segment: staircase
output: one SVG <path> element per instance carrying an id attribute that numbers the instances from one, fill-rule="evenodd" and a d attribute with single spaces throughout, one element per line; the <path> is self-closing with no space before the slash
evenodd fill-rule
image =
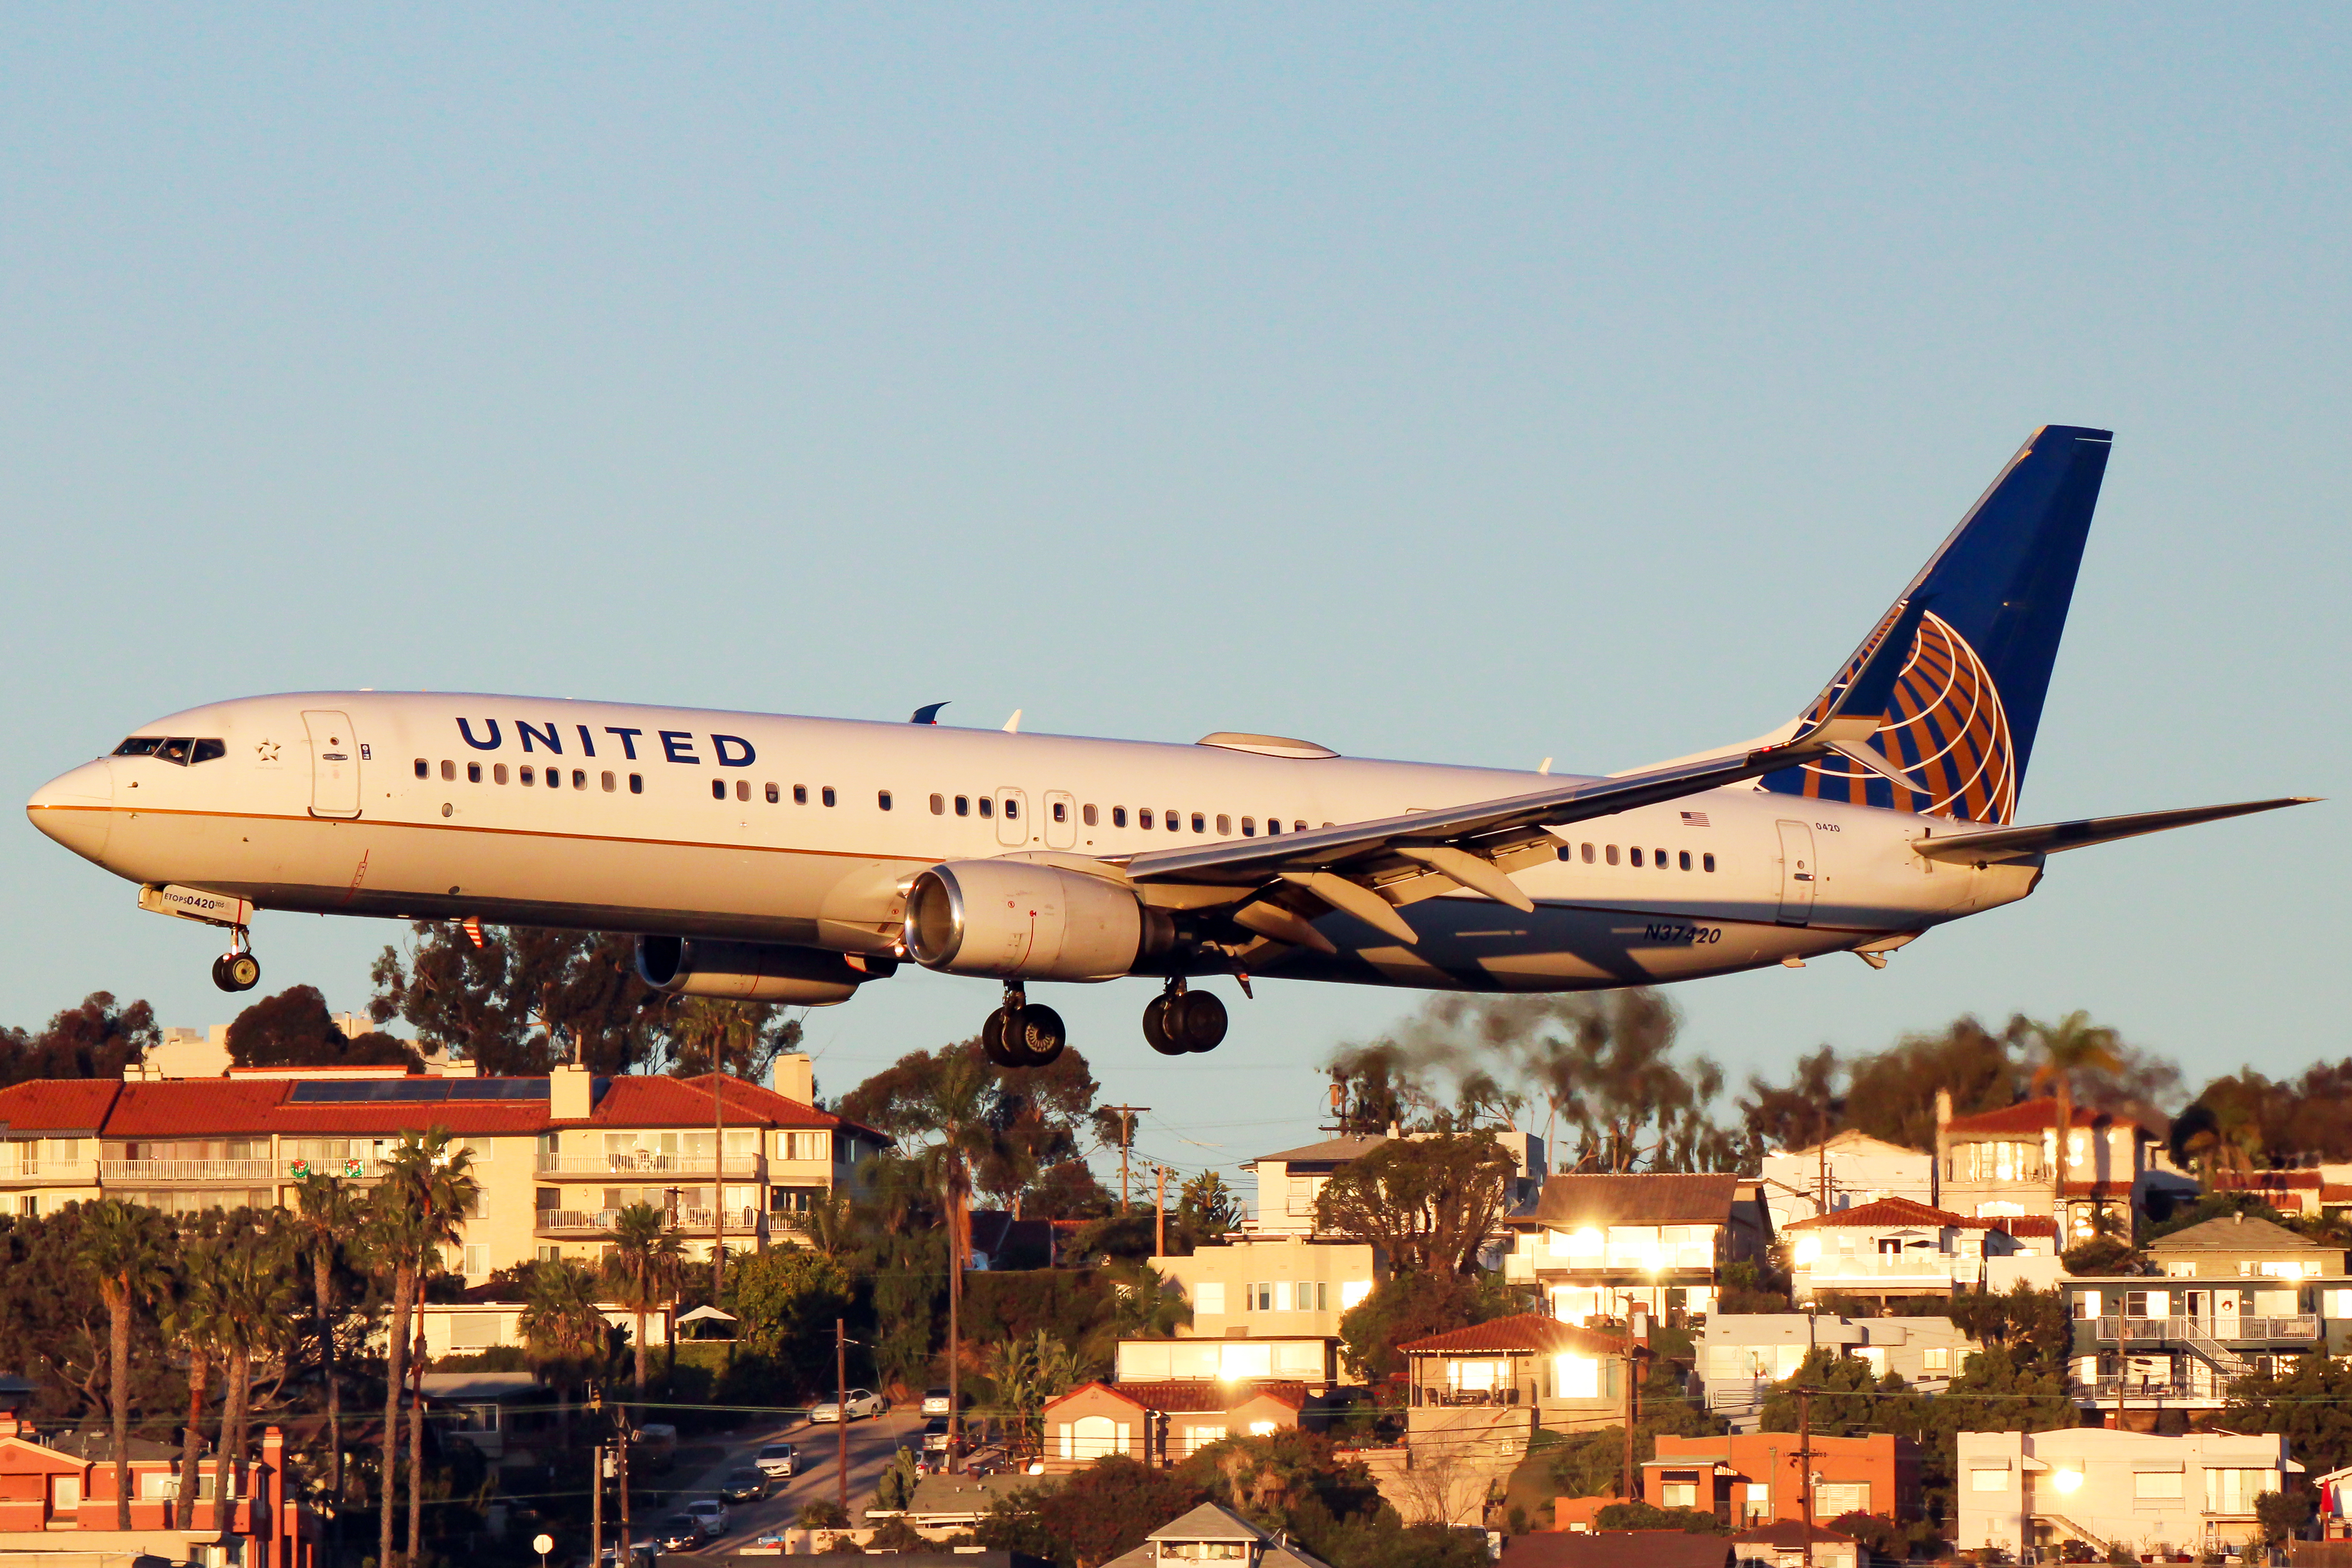
<path id="1" fill-rule="evenodd" d="M 2112 1550 L 2108 1542 L 2092 1533 L 2063 1515 L 2037 1508 L 2032 1516 L 2035 1521 L 2047 1523 L 2059 1527 L 2071 1535 L 2089 1544 L 2100 1553 L 2108 1553 Z"/>
<path id="2" fill-rule="evenodd" d="M 2210 1335 L 2200 1321 L 2191 1317 L 2175 1320 L 2180 1324 L 2180 1337 L 2187 1345 L 2207 1360 L 2224 1379 L 2232 1379 L 2244 1376 L 2253 1370 L 2251 1364 Z"/>

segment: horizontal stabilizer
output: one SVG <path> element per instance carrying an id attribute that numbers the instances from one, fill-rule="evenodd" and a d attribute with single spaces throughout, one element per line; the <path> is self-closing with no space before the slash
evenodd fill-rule
<path id="1" fill-rule="evenodd" d="M 2049 853 L 2312 802 L 2317 797 L 2289 797 L 2088 819 L 2055 824 L 2008 827 L 1925 837 L 1913 842 L 1914 852 L 1932 860 L 1965 863 L 1982 863 Z"/>

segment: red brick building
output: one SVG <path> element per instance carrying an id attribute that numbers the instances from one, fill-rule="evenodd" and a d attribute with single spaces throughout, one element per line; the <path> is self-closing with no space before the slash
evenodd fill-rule
<path id="1" fill-rule="evenodd" d="M 43 1552 L 158 1556 L 186 1563 L 236 1564 L 238 1568 L 312 1568 L 318 1521 L 286 1493 L 283 1436 L 275 1426 L 264 1429 L 259 1463 L 231 1466 L 226 1488 L 213 1458 L 200 1460 L 198 1494 L 188 1530 L 175 1528 L 179 1451 L 169 1446 L 134 1437 L 129 1444 L 131 1530 L 117 1530 L 117 1473 L 110 1433 L 79 1432 L 45 1443 L 11 1415 L 0 1414 L 0 1560 Z"/>
<path id="2" fill-rule="evenodd" d="M 1918 1446 L 1910 1439 L 1885 1434 L 1847 1437 L 1812 1435 L 1811 1461 L 1801 1464 L 1797 1433 L 1763 1432 L 1709 1437 L 1659 1436 L 1655 1458 L 1643 1467 L 1643 1495 L 1653 1506 L 1707 1510 L 1736 1528 L 1803 1520 L 1803 1485 L 1808 1470 L 1814 1478 L 1813 1520 L 1822 1525 L 1847 1512 L 1861 1511 L 1899 1521 L 1918 1518 L 1922 1505 Z"/>

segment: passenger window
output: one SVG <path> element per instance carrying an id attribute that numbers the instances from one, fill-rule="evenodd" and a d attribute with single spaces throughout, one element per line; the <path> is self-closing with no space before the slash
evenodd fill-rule
<path id="1" fill-rule="evenodd" d="M 751 797 L 751 792 L 748 781 L 738 779 L 735 784 L 735 797 L 740 802 L 748 802 Z"/>
<path id="2" fill-rule="evenodd" d="M 726 788 L 724 780 L 714 779 L 710 782 L 713 799 L 724 800 L 726 795 Z"/>
<path id="3" fill-rule="evenodd" d="M 1096 805 L 1088 804 L 1082 807 L 1082 818 L 1084 825 L 1091 827 L 1098 825 L 1098 813 Z"/>
<path id="4" fill-rule="evenodd" d="M 833 786 L 822 786 L 820 794 L 821 802 L 823 805 L 829 808 L 836 805 L 836 793 Z"/>
<path id="5" fill-rule="evenodd" d="M 1307 823 L 1302 820 L 1293 822 L 1293 830 L 1297 832 L 1307 832 L 1308 827 Z M 1331 825 L 1326 824 L 1327 826 Z"/>
<path id="6" fill-rule="evenodd" d="M 1692 857 L 1689 851 L 1680 851 L 1678 858 L 1678 866 L 1681 870 L 1687 871 L 1692 868 Z"/>
<path id="7" fill-rule="evenodd" d="M 1632 847 L 1629 851 L 1630 866 L 1638 868 L 1644 865 L 1643 851 L 1640 847 Z"/>
<path id="8" fill-rule="evenodd" d="M 978 798 L 978 806 L 979 816 L 983 818 L 990 818 L 993 816 L 994 807 L 992 797 L 984 795 Z"/>
<path id="9" fill-rule="evenodd" d="M 520 783 L 523 785 L 529 786 L 536 784 L 535 770 L 531 765 L 525 764 L 520 767 L 519 773 Z"/>
<path id="10" fill-rule="evenodd" d="M 482 782 L 483 776 L 482 765 L 478 763 L 469 762 L 467 765 L 467 776 L 469 783 L 478 784 Z"/>
<path id="11" fill-rule="evenodd" d="M 1163 813 L 1163 819 L 1166 830 L 1172 833 L 1181 831 L 1181 814 L 1171 807 Z"/>
<path id="12" fill-rule="evenodd" d="M 493 765 L 493 781 L 496 784 L 503 785 L 509 783 L 509 768 L 504 763 Z"/>
<path id="13" fill-rule="evenodd" d="M 1194 812 L 1192 817 L 1192 831 L 1196 834 L 1203 834 L 1206 830 L 1206 825 L 1204 814 Z"/>
<path id="14" fill-rule="evenodd" d="M 892 792 L 886 790 L 877 791 L 877 805 L 880 811 L 887 812 L 893 809 L 893 802 Z"/>
<path id="15" fill-rule="evenodd" d="M 633 773 L 629 774 L 629 790 L 634 795 L 641 795 L 643 791 L 643 779 L 641 774 Z"/>
<path id="16" fill-rule="evenodd" d="M 967 796 L 960 795 L 954 797 L 954 814 L 960 817 L 970 816 L 970 800 Z"/>
<path id="17" fill-rule="evenodd" d="M 1152 808 L 1139 808 L 1138 815 L 1139 826 L 1144 829 L 1151 829 L 1154 826 L 1154 814 Z"/>
<path id="18" fill-rule="evenodd" d="M 1654 868 L 1663 870 L 1668 868 L 1669 864 L 1666 851 L 1662 848 L 1653 850 L 1653 861 Z"/>
<path id="19" fill-rule="evenodd" d="M 1055 801 L 1051 804 L 1052 819 L 1056 823 L 1067 822 L 1066 803 Z"/>
<path id="20" fill-rule="evenodd" d="M 1246 816 L 1241 819 L 1242 826 L 1243 837 L 1255 837 L 1255 822 L 1254 818 Z"/>
<path id="21" fill-rule="evenodd" d="M 415 761 L 415 776 L 420 779 L 428 779 L 430 773 L 430 767 L 426 759 L 419 758 Z"/>
<path id="22" fill-rule="evenodd" d="M 1268 836 L 1279 835 L 1283 830 L 1281 821 L 1277 818 L 1269 818 L 1266 826 Z M 1244 817 L 1244 827 L 1246 832 L 1248 819 Z"/>
<path id="23" fill-rule="evenodd" d="M 1125 828 L 1128 825 L 1128 811 L 1122 805 L 1112 807 L 1112 823 L 1115 827 Z"/>
<path id="24" fill-rule="evenodd" d="M 935 793 L 929 795 L 929 808 L 932 815 L 939 816 L 945 816 L 945 800 L 942 795 Z"/>
<path id="25" fill-rule="evenodd" d="M 575 769 L 572 773 L 572 787 L 576 790 L 584 790 L 587 786 L 587 774 L 585 770 Z"/>
<path id="26" fill-rule="evenodd" d="M 451 760 L 443 760 L 440 763 L 440 777 L 446 781 L 454 781 L 456 776 L 456 765 Z"/>
<path id="27" fill-rule="evenodd" d="M 767 804 L 781 804 L 781 790 L 779 785 L 772 781 L 764 785 L 764 796 Z"/>
<path id="28" fill-rule="evenodd" d="M 1584 863 L 1591 864 L 1596 860 L 1596 851 L 1595 847 L 1592 843 L 1587 842 L 1581 845 L 1581 858 Z"/>
<path id="29" fill-rule="evenodd" d="M 616 782 L 614 773 L 610 771 L 604 771 L 601 774 L 601 784 L 604 793 L 612 793 L 615 791 Z"/>
<path id="30" fill-rule="evenodd" d="M 1231 818 L 1229 815 L 1220 813 L 1215 818 L 1217 834 L 1221 837 L 1230 837 L 1232 832 Z"/>
<path id="31" fill-rule="evenodd" d="M 224 740 L 208 738 L 196 740 L 191 758 L 192 764 L 222 758 L 226 755 L 226 744 Z"/>
<path id="32" fill-rule="evenodd" d="M 1711 853 L 1705 853 L 1702 858 L 1703 870 L 1707 873 L 1712 873 L 1717 870 L 1716 857 Z"/>
<path id="33" fill-rule="evenodd" d="M 795 784 L 793 788 L 793 797 L 794 804 L 803 805 L 807 804 L 808 797 L 806 785 Z"/>
<path id="34" fill-rule="evenodd" d="M 551 767 L 545 770 L 544 780 L 546 786 L 551 789 L 561 789 L 562 782 L 562 769 Z"/>
<path id="35" fill-rule="evenodd" d="M 1020 814 L 1020 804 L 1019 799 L 1008 796 L 1002 803 L 1003 818 L 1007 820 L 1016 820 Z"/>
<path id="36" fill-rule="evenodd" d="M 1620 847 L 1612 844 L 1605 847 L 1605 860 L 1608 865 L 1614 866 L 1620 863 Z"/>

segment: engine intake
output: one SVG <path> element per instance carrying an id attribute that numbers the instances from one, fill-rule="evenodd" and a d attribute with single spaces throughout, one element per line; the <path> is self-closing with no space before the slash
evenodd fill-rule
<path id="1" fill-rule="evenodd" d="M 904 929 L 907 950 L 925 966 L 952 973 L 1008 979 L 1092 981 L 1129 973 L 1140 958 L 1167 951 L 1173 940 L 1172 925 L 1165 912 L 1145 907 L 1130 890 L 1106 879 L 1023 860 L 952 861 L 919 874 L 908 891 Z"/>
<path id="2" fill-rule="evenodd" d="M 847 1000 L 863 983 L 889 976 L 898 966 L 893 959 L 845 954 L 803 947 L 650 935 L 636 938 L 635 964 L 640 978 L 651 988 L 667 994 L 824 1006 Z"/>

